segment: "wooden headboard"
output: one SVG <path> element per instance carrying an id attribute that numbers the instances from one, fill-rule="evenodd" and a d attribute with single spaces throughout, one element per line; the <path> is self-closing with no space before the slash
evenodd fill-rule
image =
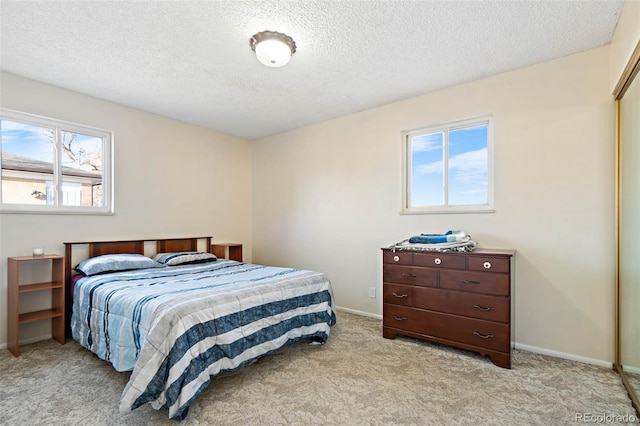
<path id="1" fill-rule="evenodd" d="M 107 241 L 97 241 L 65 242 L 65 323 L 65 332 L 67 337 L 71 337 L 71 329 L 70 325 L 73 297 L 71 293 L 71 281 L 74 274 L 72 267 L 84 259 L 106 254 L 118 254 L 122 253 L 141 254 L 145 254 L 145 243 L 151 243 L 155 242 L 155 251 L 149 254 L 172 252 L 189 251 L 198 251 L 198 241 L 203 241 L 206 245 L 206 251 L 211 253 L 211 241 L 212 237 L 192 237 L 188 238 L 153 239 L 141 240 Z M 88 246 L 88 256 L 78 259 L 73 253 L 73 249 L 78 246 Z"/>

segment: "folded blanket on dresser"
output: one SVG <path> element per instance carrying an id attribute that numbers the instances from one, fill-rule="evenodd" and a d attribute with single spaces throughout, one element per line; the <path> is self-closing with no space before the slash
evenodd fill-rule
<path id="1" fill-rule="evenodd" d="M 444 234 L 420 234 L 396 243 L 389 247 L 393 250 L 435 251 L 439 251 L 443 252 L 450 251 L 469 252 L 475 250 L 477 243 L 464 231 L 449 231 Z"/>
<path id="2" fill-rule="evenodd" d="M 462 242 L 466 240 L 468 236 L 465 231 L 451 231 L 451 230 L 443 234 L 422 234 L 413 236 L 409 239 L 409 243 L 431 244 L 435 244 L 457 242 Z"/>

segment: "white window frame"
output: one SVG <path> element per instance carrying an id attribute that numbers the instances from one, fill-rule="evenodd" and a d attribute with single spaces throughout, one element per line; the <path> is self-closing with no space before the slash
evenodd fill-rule
<path id="1" fill-rule="evenodd" d="M 491 116 L 483 116 L 474 118 L 439 124 L 408 131 L 402 132 L 402 187 L 401 214 L 427 214 L 450 213 L 495 213 L 494 209 L 493 138 L 493 120 Z M 439 206 L 410 206 L 412 159 L 412 153 L 410 147 L 412 137 L 433 133 L 444 132 L 445 136 L 443 150 L 443 190 L 444 200 L 447 200 L 448 188 L 448 152 L 449 144 L 448 132 L 481 125 L 487 125 L 487 204 L 451 205 L 446 204 Z"/>
<path id="2" fill-rule="evenodd" d="M 106 130 L 32 114 L 1 108 L 0 113 L 0 119 L 4 119 L 31 125 L 53 129 L 55 136 L 53 179 L 56 197 L 53 205 L 40 205 L 4 203 L 2 199 L 2 180 L 0 176 L 0 213 L 64 214 L 101 215 L 114 213 L 113 150 L 113 132 Z M 103 206 L 71 206 L 62 204 L 62 188 L 63 184 L 62 169 L 62 155 L 60 147 L 60 142 L 64 131 L 91 136 L 102 139 L 102 157 L 103 165 L 102 176 Z M 0 166 L 2 160 L 0 156 Z"/>

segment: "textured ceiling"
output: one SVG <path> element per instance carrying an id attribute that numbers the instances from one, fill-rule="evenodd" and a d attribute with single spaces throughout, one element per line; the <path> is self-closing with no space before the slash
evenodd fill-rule
<path id="1" fill-rule="evenodd" d="M 1 30 L 0 68 L 9 72 L 252 140 L 474 80 L 609 44 L 623 6 L 622 0 L 591 1 L 311 1 L 21 1 L 1 0 L 0 4 Z M 289 64 L 282 68 L 268 68 L 258 62 L 249 46 L 249 37 L 262 30 L 281 31 L 293 37 L 298 47 Z"/>

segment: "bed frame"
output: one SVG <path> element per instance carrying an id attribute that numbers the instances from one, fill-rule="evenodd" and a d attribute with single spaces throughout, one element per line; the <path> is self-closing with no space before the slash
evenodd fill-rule
<path id="1" fill-rule="evenodd" d="M 79 242 L 65 242 L 65 324 L 65 335 L 67 338 L 71 337 L 71 319 L 73 298 L 71 292 L 71 281 L 74 274 L 73 266 L 85 259 L 106 254 L 118 254 L 122 253 L 141 254 L 146 254 L 151 255 L 157 253 L 188 251 L 198 251 L 198 241 L 204 241 L 206 244 L 206 252 L 211 252 L 211 241 L 212 237 L 191 237 L 189 238 L 151 239 L 143 240 L 134 240 Z M 88 256 L 78 259 L 74 259 L 73 249 L 78 246 L 88 246 Z M 146 243 L 155 243 L 155 250 L 151 253 L 146 253 L 145 249 Z"/>

